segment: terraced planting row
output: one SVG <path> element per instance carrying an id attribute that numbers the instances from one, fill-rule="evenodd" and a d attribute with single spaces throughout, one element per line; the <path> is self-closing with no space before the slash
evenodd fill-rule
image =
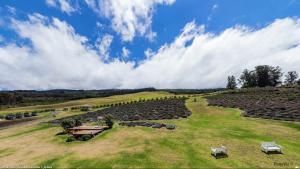
<path id="1" fill-rule="evenodd" d="M 112 116 L 115 120 L 124 121 L 150 120 L 169 119 L 187 118 L 192 113 L 186 108 L 185 103 L 186 98 L 165 98 L 158 100 L 151 100 L 143 102 L 139 102 L 127 104 L 120 105 L 107 108 L 93 112 L 89 112 L 85 114 L 67 117 L 57 120 L 51 122 L 55 123 L 59 123 L 64 120 L 77 119 L 83 121 L 96 121 L 108 115 Z"/>
<path id="2" fill-rule="evenodd" d="M 119 125 L 124 126 L 132 127 L 139 126 L 147 127 L 156 128 L 165 128 L 169 130 L 173 130 L 177 127 L 176 126 L 172 124 L 168 124 L 160 123 L 152 122 L 136 121 L 129 121 L 127 122 L 123 122 L 119 123 Z"/>
<path id="3" fill-rule="evenodd" d="M 293 121 L 300 121 L 300 87 L 292 87 L 288 88 L 263 88 L 243 89 L 234 91 L 224 92 L 220 94 L 215 95 L 206 97 L 208 101 L 209 105 L 215 106 L 219 106 L 235 108 L 239 108 L 245 111 L 244 112 L 243 115 L 247 117 L 262 118 L 278 120 Z"/>

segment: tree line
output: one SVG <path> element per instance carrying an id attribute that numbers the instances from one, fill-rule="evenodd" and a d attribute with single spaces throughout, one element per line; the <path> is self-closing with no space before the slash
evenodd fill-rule
<path id="1" fill-rule="evenodd" d="M 95 90 L 72 90 L 62 89 L 42 91 L 28 90 L 3 91 L 0 91 L 0 107 L 6 108 L 6 106 L 25 106 L 41 104 L 49 104 L 62 102 L 72 100 L 90 98 L 102 97 L 106 97 L 115 95 L 119 95 L 150 91 L 156 91 L 156 89 L 154 88 L 144 88 L 140 89 L 117 89 Z"/>
<path id="2" fill-rule="evenodd" d="M 254 68 L 254 70 L 251 70 L 245 69 L 240 76 L 238 80 L 233 76 L 228 76 L 227 81 L 227 86 L 225 86 L 229 89 L 233 89 L 237 88 L 239 82 L 242 88 L 262 87 L 266 87 L 269 86 L 274 87 L 282 85 L 288 85 L 286 86 L 296 85 L 296 84 L 300 85 L 300 79 L 298 79 L 299 75 L 296 71 L 290 71 L 285 75 L 285 79 L 282 83 L 282 77 L 283 75 L 282 70 L 279 66 L 273 67 L 275 66 L 265 65 L 259 65 Z"/>

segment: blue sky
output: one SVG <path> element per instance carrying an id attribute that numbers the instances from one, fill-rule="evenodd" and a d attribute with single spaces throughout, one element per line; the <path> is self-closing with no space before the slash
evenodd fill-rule
<path id="1" fill-rule="evenodd" d="M 19 48 L 28 48 L 32 53 L 21 53 L 20 55 L 36 55 L 42 59 L 43 53 L 38 54 L 39 48 L 44 49 L 34 40 L 38 33 L 47 40 L 45 34 L 36 29 L 37 34 L 27 35 L 28 29 L 34 29 L 29 25 L 41 24 L 45 29 L 55 25 L 51 18 L 55 18 L 64 23 L 64 27 L 72 28 L 74 34 L 85 38 L 86 42 L 79 42 L 88 54 L 96 53 L 95 57 L 99 57 L 99 66 L 103 65 L 109 69 L 116 69 L 111 66 L 118 63 L 129 67 L 129 72 L 123 74 L 128 78 L 132 78 L 131 82 L 119 78 L 121 73 L 117 71 L 111 75 L 117 78 L 104 85 L 98 78 L 107 74 L 97 70 L 100 74 L 90 77 L 83 73 L 80 78 L 76 79 L 76 75 L 67 75 L 53 80 L 53 75 L 49 75 L 46 81 L 56 82 L 48 86 L 38 81 L 46 80 L 31 72 L 36 71 L 52 71 L 51 69 L 43 70 L 36 65 L 29 65 L 25 68 L 12 68 L 1 56 L 0 49 L 0 59 L 4 65 L 3 71 L 11 74 L 15 78 L 8 78 L 0 81 L 0 89 L 38 89 L 61 88 L 135 88 L 139 87 L 178 88 L 197 88 L 222 87 L 226 82 L 218 77 L 213 78 L 214 74 L 208 75 L 207 80 L 199 83 L 196 76 L 186 77 L 184 71 L 188 72 L 191 70 L 182 70 L 176 74 L 182 74 L 185 83 L 178 83 L 178 77 L 174 78 L 171 74 L 164 78 L 156 77 L 151 77 L 152 82 L 145 80 L 144 76 L 151 74 L 143 72 L 143 65 L 159 62 L 154 60 L 161 57 L 169 60 L 165 53 L 172 49 L 172 44 L 176 44 L 176 39 L 185 38 L 189 39 L 182 45 L 185 51 L 196 45 L 195 39 L 208 38 L 215 41 L 231 29 L 253 35 L 271 27 L 281 20 L 283 29 L 287 25 L 297 29 L 300 12 L 300 0 L 150 0 L 143 3 L 137 1 L 126 1 L 112 0 L 25 0 L 9 0 L 0 2 L 0 46 L 4 53 L 8 53 L 8 46 L 15 45 Z M 184 52 L 177 58 L 182 60 L 195 59 L 200 67 L 206 65 L 204 59 L 209 55 L 217 57 L 215 53 L 204 53 L 199 52 L 187 57 Z M 248 65 L 243 65 L 236 69 L 228 68 L 224 73 L 237 75 L 243 66 L 247 68 L 261 63 L 278 64 L 271 59 L 264 62 L 258 61 Z M 190 63 L 185 65 L 178 60 L 165 64 L 170 66 L 175 63 L 176 71 L 186 66 L 198 66 Z M 22 71 L 28 79 L 19 82 L 25 85 L 14 85 L 12 81 L 24 76 L 16 71 Z M 83 76 L 98 85 L 84 84 L 77 85 Z M 282 46 L 298 46 L 298 39 L 294 39 Z M 195 71 L 201 74 L 211 72 L 206 68 Z M 30 20 L 30 15 L 39 18 L 39 23 Z M 184 30 L 188 28 L 189 22 L 192 30 L 189 30 L 188 35 L 184 35 Z M 166 69 L 157 69 L 162 72 L 156 72 L 157 77 Z M 286 62 L 283 67 L 293 67 Z M 59 57 L 68 53 L 63 50 Z M 30 57 L 23 62 L 32 62 Z M 29 82 L 28 78 L 32 78 L 35 83 Z M 67 31 L 67 34 L 74 38 L 73 34 Z M 204 42 L 197 46 L 203 48 Z M 264 39 L 257 39 L 258 44 Z M 292 35 L 282 35 L 287 38 Z M 133 79 L 142 82 L 135 83 Z M 9 56 L 11 60 L 15 56 Z M 114 27 L 114 24 L 121 24 Z M 270 58 L 274 53 L 270 53 Z M 206 81 L 208 85 L 203 85 Z M 149 56 L 144 55 L 148 52 Z"/>

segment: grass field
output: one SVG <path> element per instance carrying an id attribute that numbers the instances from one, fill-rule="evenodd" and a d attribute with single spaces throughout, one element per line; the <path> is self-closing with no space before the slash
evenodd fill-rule
<path id="1" fill-rule="evenodd" d="M 206 101 L 200 96 L 196 96 L 197 100 L 195 103 L 193 98 L 188 99 L 186 103 L 187 107 L 192 111 L 192 115 L 188 119 L 170 120 L 160 120 L 161 122 L 174 124 L 178 127 L 173 131 L 162 129 L 156 129 L 140 127 L 129 128 L 115 125 L 113 129 L 106 131 L 92 140 L 85 142 L 77 142 L 65 143 L 66 136 L 55 136 L 55 134 L 61 131 L 61 127 L 55 127 L 39 123 L 53 118 L 49 114 L 39 120 L 29 123 L 0 130 L 0 168 L 24 166 L 30 167 L 37 166 L 96 168 L 213 168 L 217 167 L 228 168 L 293 168 L 300 167 L 300 124 L 296 123 L 259 119 L 245 118 L 240 116 L 240 111 L 235 109 L 216 107 L 208 107 Z M 82 104 L 94 104 L 111 103 L 130 100 L 132 99 L 147 98 L 169 95 L 168 93 L 151 93 L 150 92 L 96 99 L 87 99 L 52 105 L 49 107 L 61 108 L 67 106 Z M 262 141 L 275 141 L 283 147 L 283 154 L 279 155 L 266 155 L 260 151 L 259 146 Z M 229 157 L 222 159 L 215 159 L 210 156 L 210 147 L 221 145 L 228 147 L 229 151 Z M 31 107 L 12 109 L 1 112 L 38 109 L 42 106 Z M 57 115 L 60 117 L 80 112 L 62 112 Z"/>

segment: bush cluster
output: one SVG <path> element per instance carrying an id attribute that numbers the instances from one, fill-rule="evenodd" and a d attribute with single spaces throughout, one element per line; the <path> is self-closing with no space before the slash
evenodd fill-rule
<path id="1" fill-rule="evenodd" d="M 98 105 L 92 106 L 92 108 L 100 108 L 111 107 L 124 105 L 138 103 L 150 101 L 156 101 L 169 99 L 174 98 L 174 99 L 179 98 L 177 99 L 182 98 L 186 98 L 183 96 L 171 96 L 167 97 L 167 96 L 165 97 L 160 97 L 148 99 L 142 98 L 137 99 L 139 100 L 134 100 L 125 102 L 121 102 L 108 104 Z M 79 108 L 77 107 L 73 107 L 74 110 Z"/>
<path id="2" fill-rule="evenodd" d="M 292 87 L 276 87 L 254 88 L 240 89 L 238 90 L 225 92 L 215 95 L 208 96 L 206 97 L 208 101 L 209 105 L 218 106 L 237 108 L 244 110 L 242 115 L 248 117 L 262 118 L 278 120 L 296 121 L 300 121 L 300 117 L 299 113 L 300 107 L 300 88 L 296 86 Z"/>
<path id="3" fill-rule="evenodd" d="M 1 117 L 7 119 L 5 120 L 10 120 L 21 119 L 30 117 L 39 115 L 36 113 L 38 112 L 28 112 L 22 113 L 23 112 L 18 112 L 14 114 L 11 113 Z"/>
<path id="4" fill-rule="evenodd" d="M 107 125 L 110 130 L 113 126 L 114 122 L 111 116 L 107 115 L 109 116 L 105 116 L 104 120 L 106 125 Z"/>
<path id="5" fill-rule="evenodd" d="M 61 125 L 61 126 L 67 133 L 68 129 L 75 127 L 83 125 L 82 124 L 80 120 L 76 119 L 74 120 L 63 120 L 60 125 Z"/>
<path id="6" fill-rule="evenodd" d="M 192 114 L 186 107 L 185 104 L 185 97 L 181 97 L 180 99 L 168 98 L 163 98 L 160 100 L 157 98 L 150 101 L 143 102 L 130 104 L 126 104 L 119 106 L 115 106 L 95 111 L 96 112 L 88 112 L 83 114 L 71 116 L 51 121 L 53 123 L 60 124 L 63 120 L 74 119 L 79 119 L 84 122 L 89 122 L 93 121 L 95 122 L 103 118 L 108 115 L 112 116 L 116 120 L 124 121 L 147 120 L 171 119 L 185 118 Z"/>

